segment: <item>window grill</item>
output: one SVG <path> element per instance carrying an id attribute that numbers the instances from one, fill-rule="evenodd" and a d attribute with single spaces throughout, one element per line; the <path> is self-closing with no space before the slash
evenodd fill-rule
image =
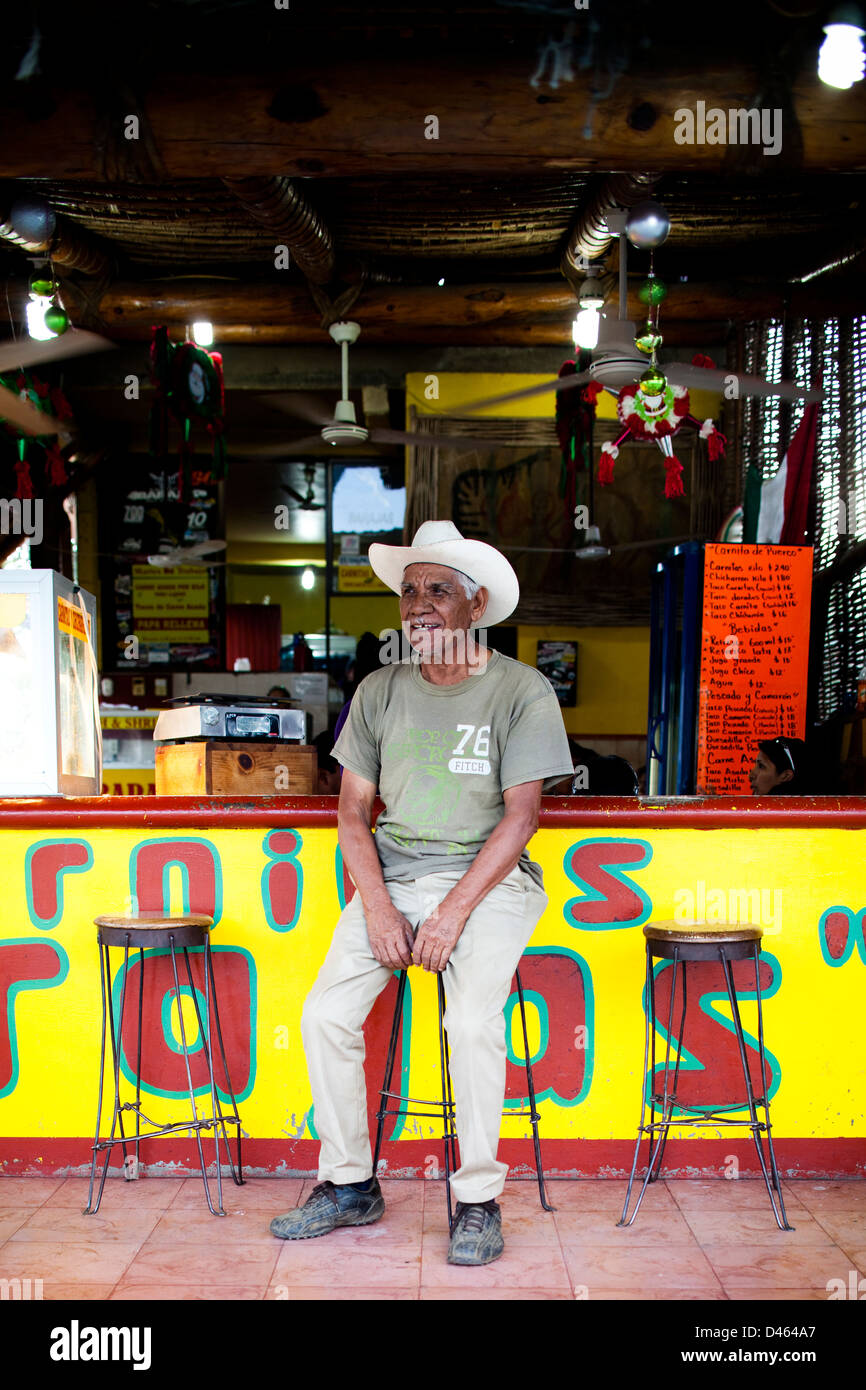
<path id="1" fill-rule="evenodd" d="M 825 399 L 819 411 L 810 527 L 815 553 L 815 576 L 826 581 L 814 590 L 819 603 L 827 591 L 827 620 L 815 714 L 821 722 L 854 707 L 858 672 L 866 665 L 866 316 L 853 319 L 766 321 L 745 326 L 742 355 L 745 372 L 778 381 L 783 375 L 806 388 L 821 376 Z M 800 402 L 786 403 L 775 397 L 747 398 L 742 402 L 742 489 L 747 469 L 754 462 L 765 479 L 774 475 L 806 407 Z"/>

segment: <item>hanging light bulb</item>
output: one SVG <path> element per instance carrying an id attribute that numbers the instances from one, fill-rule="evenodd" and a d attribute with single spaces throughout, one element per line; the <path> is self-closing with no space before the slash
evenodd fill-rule
<path id="1" fill-rule="evenodd" d="M 53 331 L 46 324 L 46 312 L 54 306 L 51 297 L 31 294 L 26 307 L 26 316 L 28 333 L 31 338 L 38 341 L 47 341 L 59 336 Z"/>
<path id="2" fill-rule="evenodd" d="M 605 301 L 605 296 L 598 278 L 598 267 L 589 266 L 578 293 L 578 314 L 572 326 L 572 335 L 576 348 L 593 349 L 597 346 L 600 326 L 600 313 Z"/>
<path id="3" fill-rule="evenodd" d="M 611 553 L 610 548 L 604 545 L 601 539 L 600 528 L 594 525 L 586 528 L 583 542 L 577 546 L 574 553 L 576 558 L 585 561 L 607 559 Z"/>
<path id="4" fill-rule="evenodd" d="M 597 308 L 582 308 L 573 322 L 572 327 L 572 335 L 575 348 L 586 349 L 594 349 L 598 342 L 600 322 L 600 315 Z"/>
<path id="5" fill-rule="evenodd" d="M 210 347 L 213 343 L 213 326 L 211 322 L 207 321 L 199 321 L 192 324 L 192 332 L 193 338 L 196 344 L 201 347 Z"/>
<path id="6" fill-rule="evenodd" d="M 303 570 L 301 577 L 301 584 L 303 589 L 308 591 L 313 589 L 315 585 L 315 575 L 314 570 L 308 567 Z"/>
<path id="7" fill-rule="evenodd" d="M 862 40 L 866 27 L 863 14 L 856 5 L 844 5 L 831 12 L 823 29 L 826 36 L 820 48 L 818 70 L 819 79 L 826 84 L 845 91 L 864 77 L 864 55 Z"/>

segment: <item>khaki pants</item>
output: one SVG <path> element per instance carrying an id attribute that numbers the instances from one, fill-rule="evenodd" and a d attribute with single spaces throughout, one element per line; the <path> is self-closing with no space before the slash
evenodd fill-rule
<path id="1" fill-rule="evenodd" d="M 546 894 L 518 867 L 493 888 L 469 917 L 445 970 L 446 1017 L 461 1165 L 451 1181 L 456 1202 L 483 1202 L 501 1194 L 508 1168 L 496 1158 L 505 1087 L 506 1048 L 503 1012 L 515 969 L 548 902 Z M 356 893 L 339 919 L 327 957 L 303 1009 L 302 1031 L 315 1108 L 314 1123 L 321 1142 L 318 1180 L 343 1184 L 363 1181 L 372 1175 L 372 1156 L 366 1110 L 363 1023 L 394 972 L 376 961 L 371 953 L 360 895 Z M 391 900 L 416 930 L 462 876 L 460 871 L 430 874 L 411 882 L 387 882 Z"/>

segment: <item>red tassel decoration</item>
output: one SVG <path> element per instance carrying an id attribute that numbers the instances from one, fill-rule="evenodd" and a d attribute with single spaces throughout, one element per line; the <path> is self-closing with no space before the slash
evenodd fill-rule
<path id="1" fill-rule="evenodd" d="M 726 438 L 720 431 L 716 430 L 708 437 L 708 443 L 709 459 L 714 462 L 725 457 L 727 441 Z"/>
<path id="2" fill-rule="evenodd" d="M 684 489 L 682 481 L 682 466 L 675 456 L 665 458 L 666 477 L 664 494 L 667 499 L 671 499 L 684 496 Z"/>
<path id="3" fill-rule="evenodd" d="M 605 443 L 602 447 L 599 463 L 598 480 L 601 485 L 607 485 L 613 482 L 614 464 L 619 452 L 615 446 Z"/>
<path id="4" fill-rule="evenodd" d="M 15 466 L 17 484 L 15 496 L 22 499 L 34 498 L 34 493 L 26 450 L 26 441 L 20 438 L 18 442 L 19 459 Z"/>
<path id="5" fill-rule="evenodd" d="M 63 458 L 59 448 L 55 441 L 46 449 L 47 481 L 49 485 L 58 487 L 63 486 L 67 483 L 68 477 Z"/>

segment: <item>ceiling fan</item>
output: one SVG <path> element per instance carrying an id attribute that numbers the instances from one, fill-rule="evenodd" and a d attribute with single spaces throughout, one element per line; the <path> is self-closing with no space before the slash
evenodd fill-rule
<path id="1" fill-rule="evenodd" d="M 304 476 L 308 491 L 304 497 L 295 489 L 284 483 L 280 484 L 282 490 L 297 501 L 299 510 L 324 510 L 325 503 L 315 501 L 315 487 L 316 467 L 315 463 L 305 463 L 304 468 Z"/>
<path id="2" fill-rule="evenodd" d="M 400 431 L 378 427 L 370 429 L 358 423 L 355 405 L 349 395 L 348 348 L 360 336 L 360 325 L 349 320 L 331 324 L 329 332 L 333 340 L 340 345 L 342 366 L 341 395 L 330 417 L 290 395 L 270 394 L 262 399 L 263 403 L 297 419 L 303 419 L 319 427 L 318 433 L 279 445 L 266 445 L 248 450 L 249 454 L 261 457 L 281 457 L 325 444 L 335 447 L 364 444 L 417 445 L 428 438 L 416 432 Z M 429 439 L 437 445 L 466 451 L 488 446 L 526 449 L 526 440 L 507 436 L 507 423 L 503 421 L 503 437 L 478 439 L 437 434 Z M 302 500 L 292 489 L 286 488 L 288 492 Z"/>
<path id="3" fill-rule="evenodd" d="M 212 568 L 222 565 L 226 562 L 206 558 L 212 553 L 224 551 L 227 544 L 225 540 L 206 540 L 187 546 L 166 547 L 156 554 L 146 555 L 147 563 L 155 567 L 163 568 L 185 566 L 192 566 Z"/>
<path id="4" fill-rule="evenodd" d="M 560 554 L 569 554 L 583 560 L 598 560 L 608 558 L 613 554 L 683 544 L 693 538 L 686 535 L 661 537 L 637 541 L 605 545 L 601 539 L 599 527 L 591 526 L 585 529 L 583 542 L 570 549 L 562 547 L 497 547 L 505 553 L 517 555 L 535 553 L 547 555 Z"/>
<path id="5" fill-rule="evenodd" d="M 70 327 L 65 333 L 46 341 L 23 337 L 0 345 L 0 375 L 14 371 L 22 371 L 31 367 L 88 353 L 115 348 L 115 344 L 99 335 Z M 34 407 L 30 401 L 16 392 L 0 385 L 0 418 L 8 421 L 26 434 L 48 437 L 56 434 L 64 444 L 74 436 L 68 424 Z"/>
<path id="6" fill-rule="evenodd" d="M 620 231 L 620 263 L 618 312 L 601 312 L 597 345 L 593 350 L 589 369 L 516 391 L 462 405 L 461 414 L 468 414 L 553 391 L 569 390 L 595 380 L 616 397 L 624 386 L 638 382 L 649 365 L 649 357 L 634 344 L 638 329 L 627 317 L 626 236 Z M 775 395 L 787 400 L 803 400 L 806 404 L 823 400 L 825 394 L 819 389 L 802 388 L 789 381 L 771 383 L 762 378 L 674 360 L 660 365 L 670 385 L 719 393 L 724 392 L 734 378 L 738 395 L 762 397 Z"/>

